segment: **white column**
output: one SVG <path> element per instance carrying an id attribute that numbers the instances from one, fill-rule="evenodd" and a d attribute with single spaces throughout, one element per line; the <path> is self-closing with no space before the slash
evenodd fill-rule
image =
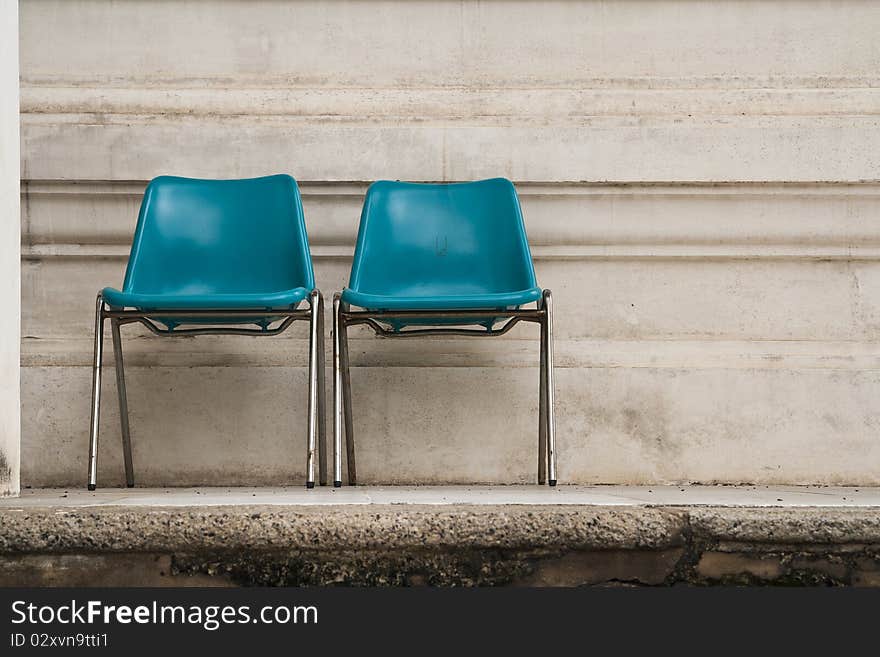
<path id="1" fill-rule="evenodd" d="M 19 491 L 20 439 L 20 177 L 18 0 L 0 0 L 0 496 L 17 495 Z"/>

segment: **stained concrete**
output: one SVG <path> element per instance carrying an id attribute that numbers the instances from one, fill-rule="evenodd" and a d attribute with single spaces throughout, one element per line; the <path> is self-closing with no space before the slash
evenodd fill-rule
<path id="1" fill-rule="evenodd" d="M 94 293 L 121 282 L 145 181 L 162 173 L 225 178 L 289 171 L 300 181 L 317 283 L 328 296 L 347 282 L 364 190 L 375 178 L 452 181 L 504 175 L 517 182 L 539 282 L 554 291 L 560 476 L 567 483 L 723 483 L 880 485 L 880 364 L 880 82 L 877 65 L 880 4 L 864 0 L 732 2 L 697 0 L 524 2 L 516 0 L 446 2 L 204 0 L 199 2 L 67 0 L 21 0 L 23 305 L 22 482 L 34 486 L 78 485 L 86 466 Z M 522 325 L 500 340 L 378 340 L 353 330 L 353 398 L 362 483 L 530 483 L 536 475 L 537 327 Z M 277 339 L 139 340 L 137 327 L 126 326 L 125 335 L 133 449 L 141 485 L 280 485 L 303 481 L 305 442 L 305 326 Z M 114 376 L 105 377 L 99 480 L 108 485 L 123 482 Z M 195 38 L 180 25 L 199 25 Z"/>
<path id="2" fill-rule="evenodd" d="M 453 502 L 406 503 L 400 490 L 397 503 L 362 502 L 329 504 L 285 503 L 283 490 L 274 503 L 242 503 L 258 491 L 183 491 L 174 505 L 175 491 L 165 492 L 167 504 L 157 503 L 155 490 L 141 497 L 141 503 L 111 497 L 135 494 L 113 491 L 101 493 L 107 503 L 97 504 L 57 491 L 37 491 L 20 500 L 0 503 L 0 585 L 24 584 L 105 583 L 152 584 L 164 577 L 221 585 L 550 585 L 557 586 L 610 585 L 731 584 L 876 585 L 880 579 L 880 504 L 821 506 L 822 493 L 800 493 L 815 496 L 817 506 L 731 506 L 688 504 L 612 503 L 499 504 L 496 498 L 511 490 L 474 491 L 469 499 L 483 502 L 462 503 L 463 492 L 451 495 Z M 365 491 L 361 495 L 390 498 L 391 491 Z M 442 496 L 442 490 L 423 491 L 422 499 Z M 588 492 L 562 491 L 558 497 L 582 495 Z M 287 492 L 288 499 L 307 494 Z"/>
<path id="3" fill-rule="evenodd" d="M 170 555 L 137 553 L 127 554 L 112 553 L 107 554 L 39 555 L 17 555 L 13 557 L 0 554 L 0 586 L 32 586 L 39 587 L 68 586 L 79 587 L 99 585 L 109 587 L 137 585 L 154 587 L 219 586 L 229 585 L 230 581 L 207 574 L 180 574 L 176 572 Z"/>

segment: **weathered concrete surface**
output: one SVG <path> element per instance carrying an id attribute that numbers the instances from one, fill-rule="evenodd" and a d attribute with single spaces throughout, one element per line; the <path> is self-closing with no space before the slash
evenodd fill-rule
<path id="1" fill-rule="evenodd" d="M 25 509 L 4 508 L 0 513 L 0 552 L 76 552 L 80 551 L 151 552 L 162 550 L 223 550 L 228 548 L 248 550 L 313 549 L 330 552 L 340 549 L 392 549 L 433 548 L 520 549 L 549 544 L 562 549 L 633 548 L 655 548 L 675 543 L 682 526 L 677 513 L 654 509 L 614 509 L 595 507 L 520 506 L 463 506 L 446 509 L 373 505 L 369 507 L 291 507 L 245 506 L 178 509 Z"/>
<path id="2" fill-rule="evenodd" d="M 192 583 L 283 585 L 484 585 L 709 584 L 726 583 L 876 585 L 880 582 L 880 515 L 877 508 L 758 509 L 752 508 L 533 506 L 356 506 L 285 507 L 263 506 L 193 508 L 2 508 L 0 516 L 0 585 L 86 583 L 153 583 L 192 574 Z"/>
<path id="3" fill-rule="evenodd" d="M 26 586 L 43 587 L 62 586 L 85 587 L 99 585 L 109 587 L 141 586 L 148 587 L 180 587 L 223 586 L 232 583 L 227 579 L 206 574 L 192 573 L 180 574 L 173 564 L 169 554 L 119 553 L 101 554 L 42 555 L 0 555 L 0 586 Z"/>
<path id="4" fill-rule="evenodd" d="M 231 0 L 176 4 L 155 0 L 24 0 L 21 4 L 23 304 L 23 481 L 32 487 L 80 484 L 85 469 L 92 306 L 96 289 L 121 282 L 144 181 L 163 173 L 224 178 L 288 171 L 301 182 L 319 286 L 328 294 L 345 284 L 366 182 L 379 178 L 449 181 L 505 174 L 518 184 L 540 284 L 555 291 L 560 481 L 575 483 L 714 482 L 880 484 L 880 222 L 880 40 L 880 4 L 868 0 L 731 2 L 703 0 L 521 2 L 280 2 Z M 353 385 L 361 476 L 369 483 L 520 483 L 534 480 L 537 419 L 537 333 L 531 325 L 496 341 L 380 341 L 355 330 Z M 283 484 L 303 481 L 305 333 L 270 340 L 142 341 L 126 326 L 132 427 L 138 480 L 143 485 Z M 99 481 L 118 484 L 122 474 L 113 375 L 106 387 Z M 200 25 L 195 40 L 184 25 Z"/>
<path id="5" fill-rule="evenodd" d="M 837 544 L 862 544 L 875 543 L 880 535 L 880 508 L 872 507 L 861 509 L 842 509 L 831 511 L 822 507 L 792 510 L 783 508 L 759 509 L 719 507 L 715 508 L 695 508 L 688 513 L 690 529 L 694 535 L 710 537 L 721 544 L 731 543 L 758 544 Z"/>
<path id="6" fill-rule="evenodd" d="M 18 1 L 0 2 L 0 310 L 0 406 L 0 497 L 17 494 L 20 481 L 20 348 L 20 312 L 21 304 L 20 275 L 20 238 L 19 99 L 19 76 Z"/>
<path id="7" fill-rule="evenodd" d="M 402 6 L 382 0 L 328 6 L 320 2 L 200 2 L 172 11 L 160 0 L 142 0 L 117 6 L 91 0 L 24 2 L 22 67 L 27 115 L 23 134 L 29 178 L 39 179 L 144 180 L 160 169 L 210 176 L 243 176 L 268 170 L 289 170 L 303 180 L 342 181 L 388 178 L 450 180 L 505 174 L 522 181 L 763 181 L 876 180 L 880 170 L 876 83 L 878 11 L 872 2 L 736 2 L 719 5 L 714 2 L 418 2 Z M 179 26 L 200 25 L 198 40 Z"/>

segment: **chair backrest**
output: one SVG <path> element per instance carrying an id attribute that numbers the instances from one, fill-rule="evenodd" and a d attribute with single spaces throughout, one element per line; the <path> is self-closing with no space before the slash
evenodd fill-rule
<path id="1" fill-rule="evenodd" d="M 364 203 L 349 287 L 353 290 L 371 294 L 413 296 L 465 295 L 516 291 L 536 287 L 535 276 L 517 194 L 510 180 L 497 178 L 469 183 L 429 184 L 379 181 L 370 186 Z"/>
<path id="2" fill-rule="evenodd" d="M 123 288 L 127 292 L 151 294 L 223 294 L 279 291 L 301 287 L 314 288 L 314 278 L 300 196 L 296 181 L 286 174 L 259 178 L 238 180 L 206 180 L 164 176 L 155 178 L 147 187 L 141 207 Z"/>

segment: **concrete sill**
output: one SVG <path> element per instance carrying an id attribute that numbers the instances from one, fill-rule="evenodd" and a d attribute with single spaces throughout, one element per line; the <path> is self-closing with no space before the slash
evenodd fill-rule
<path id="1" fill-rule="evenodd" d="M 25 585 L 456 585 L 608 585 L 733 584 L 880 585 L 880 489 L 803 487 L 628 487 L 608 486 L 543 488 L 538 486 L 456 487 L 361 487 L 307 491 L 303 488 L 102 489 L 93 494 L 78 490 L 25 490 L 21 498 L 0 501 L 0 586 Z"/>

